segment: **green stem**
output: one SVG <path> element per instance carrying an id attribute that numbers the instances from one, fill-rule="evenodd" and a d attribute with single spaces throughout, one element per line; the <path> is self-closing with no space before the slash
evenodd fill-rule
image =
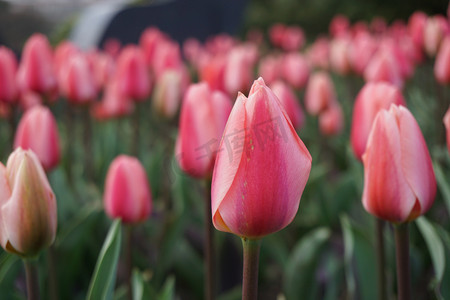
<path id="1" fill-rule="evenodd" d="M 92 122 L 90 114 L 88 107 L 85 107 L 82 112 L 83 114 L 83 118 L 84 132 L 83 136 L 84 140 L 84 156 L 85 174 L 88 181 L 92 181 L 93 179 L 93 161 L 92 154 L 93 156 L 92 145 Z"/>
<path id="2" fill-rule="evenodd" d="M 213 240 L 214 240 L 212 219 L 211 210 L 211 180 L 206 180 L 206 184 L 205 205 L 205 215 L 204 213 L 205 221 L 205 237 L 204 241 L 205 263 L 205 300 L 211 300 L 215 298 L 215 275 L 214 252 L 214 245 Z"/>
<path id="3" fill-rule="evenodd" d="M 132 290 L 132 226 L 130 225 L 124 225 L 125 236 L 124 241 L 125 245 L 124 246 L 124 254 L 126 274 L 127 287 L 127 291 L 128 299 L 131 300 L 133 299 Z"/>
<path id="4" fill-rule="evenodd" d="M 58 284 L 56 268 L 57 260 L 55 248 L 52 244 L 48 249 L 47 254 L 48 263 L 49 281 L 49 288 L 50 298 L 51 300 L 55 300 L 59 299 L 58 296 Z"/>
<path id="5" fill-rule="evenodd" d="M 134 156 L 139 157 L 140 139 L 140 112 L 142 105 L 138 102 L 134 103 L 136 104 L 134 115 L 132 117 L 133 136 L 131 153 Z"/>
<path id="6" fill-rule="evenodd" d="M 384 242 L 383 235 L 384 221 L 380 219 L 376 218 L 376 226 L 375 230 L 376 234 L 376 250 L 377 262 L 378 284 L 378 299 L 381 300 L 387 299 L 386 287 L 385 268 L 385 261 Z"/>
<path id="7" fill-rule="evenodd" d="M 260 240 L 255 240 L 242 237 L 243 249 L 243 272 L 242 295 L 242 300 L 257 300 L 258 282 L 258 272 L 259 260 L 260 244 L 261 244 Z"/>
<path id="8" fill-rule="evenodd" d="M 38 275 L 37 268 L 33 261 L 32 261 L 28 259 L 23 259 L 26 273 L 27 295 L 28 295 L 27 299 L 30 300 L 38 300 L 39 298 L 39 288 Z"/>
<path id="9" fill-rule="evenodd" d="M 394 226 L 395 235 L 396 251 L 397 275 L 398 300 L 407 300 L 411 299 L 410 294 L 410 281 L 409 258 L 409 242 L 408 223 L 405 223 Z"/>

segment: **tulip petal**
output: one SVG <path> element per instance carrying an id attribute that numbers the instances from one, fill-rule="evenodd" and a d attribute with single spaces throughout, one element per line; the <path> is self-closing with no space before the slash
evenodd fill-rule
<path id="1" fill-rule="evenodd" d="M 9 199 L 11 195 L 11 192 L 7 177 L 6 176 L 6 170 L 5 166 L 1 163 L 0 164 L 0 207 L 2 207 Z M 0 212 L 0 242 L 3 247 L 5 247 L 8 240 L 7 232 L 5 231 L 5 227 L 3 217 L 2 219 L 2 215 Z"/>
<path id="2" fill-rule="evenodd" d="M 436 181 L 430 156 L 419 126 L 411 113 L 405 108 L 401 106 L 398 109 L 392 105 L 391 110 L 395 109 L 397 114 L 399 127 L 402 158 L 401 162 L 403 171 L 405 178 L 420 204 L 420 214 L 424 213 L 432 206 L 436 192 Z"/>
<path id="3" fill-rule="evenodd" d="M 395 222 L 401 222 L 405 221 L 411 212 L 416 202 L 416 197 L 410 187 L 404 176 L 402 168 L 402 157 L 399 131 L 397 121 L 394 116 L 390 115 L 388 111 L 382 110 L 378 114 L 374 122 L 369 138 L 365 154 L 363 155 L 364 171 L 364 183 L 363 204 L 366 210 L 380 218 Z"/>

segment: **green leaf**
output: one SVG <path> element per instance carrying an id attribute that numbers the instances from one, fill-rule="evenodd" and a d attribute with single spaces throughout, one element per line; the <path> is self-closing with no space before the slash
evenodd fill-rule
<path id="1" fill-rule="evenodd" d="M 175 280 L 174 276 L 169 276 L 166 281 L 164 285 L 157 298 L 159 300 L 170 300 L 174 299 L 175 294 L 174 289 L 175 291 Z"/>
<path id="2" fill-rule="evenodd" d="M 293 249 L 286 265 L 284 283 L 284 289 L 287 299 L 299 299 L 300 294 L 302 299 L 314 299 L 315 290 L 311 287 L 315 284 L 318 285 L 313 275 L 320 257 L 321 249 L 332 234 L 328 228 L 322 227 L 317 229 L 316 229 L 304 236 Z"/>
<path id="3" fill-rule="evenodd" d="M 354 239 L 353 234 L 348 216 L 342 214 L 341 218 L 341 225 L 343 234 L 344 244 L 344 257 L 346 278 L 347 286 L 347 290 L 349 299 L 353 299 L 355 292 L 355 278 L 352 266 L 352 261 L 354 249 Z"/>
<path id="4" fill-rule="evenodd" d="M 439 189 L 440 190 L 446 206 L 447 207 L 447 211 L 450 215 L 450 186 L 440 166 L 438 163 L 433 163 L 434 171 L 435 171 L 436 179 Z"/>
<path id="5" fill-rule="evenodd" d="M 121 240 L 121 222 L 118 218 L 112 224 L 99 255 L 93 276 L 90 285 L 87 297 L 88 300 L 95 300 L 112 299 L 113 291 L 115 285 L 116 271 L 120 252 Z"/>
<path id="6" fill-rule="evenodd" d="M 5 252 L 3 252 L 0 257 L 0 282 L 2 282 L 9 271 L 14 264 L 19 260 L 18 256 Z"/>
<path id="7" fill-rule="evenodd" d="M 156 298 L 156 294 L 151 288 L 146 281 L 144 277 L 145 275 L 136 269 L 133 270 L 132 279 L 133 300 L 137 300 L 154 299 Z"/>
<path id="8" fill-rule="evenodd" d="M 435 291 L 438 298 L 443 298 L 440 294 L 440 287 L 442 280 L 445 268 L 445 256 L 443 243 L 436 230 L 432 224 L 424 217 L 422 216 L 415 221 L 427 245 L 432 261 L 435 273 L 436 279 Z"/>

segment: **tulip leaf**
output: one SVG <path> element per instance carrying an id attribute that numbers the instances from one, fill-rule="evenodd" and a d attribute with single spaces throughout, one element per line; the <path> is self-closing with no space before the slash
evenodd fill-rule
<path id="1" fill-rule="evenodd" d="M 144 274 L 135 269 L 134 271 L 133 269 L 132 280 L 132 288 L 133 300 L 137 300 L 154 299 L 156 298 L 156 294 L 147 283 L 144 277 Z"/>
<path id="2" fill-rule="evenodd" d="M 445 256 L 443 243 L 436 230 L 432 224 L 424 217 L 422 216 L 415 221 L 427 245 L 430 254 L 434 269 L 436 278 L 436 283 L 435 290 L 438 297 L 441 298 L 440 293 L 440 287 L 444 273 L 445 265 Z"/>
<path id="3" fill-rule="evenodd" d="M 442 169 L 438 163 L 434 163 L 433 165 L 435 173 L 437 184 L 442 195 L 444 201 L 447 208 L 447 211 L 450 215 L 450 185 L 447 183 L 449 182 L 446 178 Z"/>
<path id="4" fill-rule="evenodd" d="M 87 297 L 88 300 L 96 300 L 111 299 L 112 297 L 114 286 L 115 286 L 116 272 L 120 251 L 121 241 L 121 220 L 115 220 L 112 224 L 99 255 L 95 269 L 90 285 Z"/>
<path id="5" fill-rule="evenodd" d="M 352 231 L 350 222 L 348 216 L 342 214 L 341 219 L 341 225 L 343 234 L 344 246 L 344 251 L 345 273 L 347 285 L 347 289 L 348 295 L 350 299 L 354 298 L 355 290 L 355 278 L 352 266 L 352 261 L 354 249 L 354 239 Z"/>
<path id="6" fill-rule="evenodd" d="M 315 297 L 314 293 L 317 291 L 318 286 L 317 282 L 312 274 L 315 273 L 316 267 L 320 259 L 321 250 L 330 237 L 331 233 L 329 229 L 324 227 L 316 229 L 304 236 L 296 245 L 293 249 L 286 265 L 284 283 L 284 289 L 287 299 L 314 299 Z M 316 284 L 316 288 L 312 287 Z"/>
<path id="7" fill-rule="evenodd" d="M 173 300 L 175 297 L 175 291 L 174 293 L 175 287 L 175 280 L 174 276 L 169 276 L 165 282 L 165 283 L 162 289 L 158 295 L 157 299 L 160 300 Z"/>
<path id="8" fill-rule="evenodd" d="M 445 253 L 445 257 L 446 261 L 450 261 L 450 233 L 441 226 L 437 224 L 434 224 L 435 228 L 439 235 L 445 247 L 444 246 Z M 450 299 L 450 285 L 446 284 L 445 284 L 441 286 L 441 290 L 440 290 L 443 299 Z M 446 282 L 450 282 L 450 269 L 447 264 L 447 266 L 444 272 L 442 281 L 446 283 Z"/>

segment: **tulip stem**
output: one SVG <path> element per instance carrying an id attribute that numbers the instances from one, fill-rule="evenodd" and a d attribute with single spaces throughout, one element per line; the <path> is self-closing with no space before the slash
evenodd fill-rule
<path id="1" fill-rule="evenodd" d="M 27 299 L 30 300 L 38 300 L 39 298 L 39 288 L 38 275 L 37 268 L 33 261 L 28 259 L 23 259 L 24 263 L 26 275 L 27 295 Z"/>
<path id="2" fill-rule="evenodd" d="M 258 282 L 258 275 L 259 257 L 261 241 L 259 240 L 249 239 L 245 237 L 242 237 L 243 249 L 243 272 L 242 295 L 242 300 L 257 300 Z"/>
<path id="3" fill-rule="evenodd" d="M 55 250 L 54 245 L 52 245 L 48 248 L 47 253 L 48 264 L 49 280 L 49 288 L 50 298 L 51 300 L 55 300 L 59 299 L 58 296 L 58 284 L 56 268 L 57 262 L 56 264 L 57 259 Z"/>
<path id="4" fill-rule="evenodd" d="M 140 113 L 141 107 L 140 103 L 136 103 L 135 111 L 133 116 L 132 119 L 133 123 L 132 124 L 133 130 L 133 134 L 132 147 L 131 152 L 133 156 L 139 157 L 140 139 Z"/>
<path id="5" fill-rule="evenodd" d="M 377 265 L 378 285 L 379 289 L 378 299 L 382 300 L 387 299 L 386 289 L 385 266 L 384 240 L 383 235 L 383 230 L 385 222 L 383 220 L 376 218 L 376 226 L 375 230 L 376 236 L 376 245 Z"/>
<path id="6" fill-rule="evenodd" d="M 92 181 L 93 179 L 93 167 L 92 165 L 93 161 L 92 157 L 93 153 L 92 148 L 92 123 L 90 113 L 88 108 L 86 107 L 83 112 L 83 116 L 84 132 L 83 136 L 84 138 L 84 144 L 85 150 L 84 154 L 85 174 L 88 181 Z"/>
<path id="7" fill-rule="evenodd" d="M 396 252 L 397 274 L 397 278 L 398 300 L 407 300 L 411 299 L 410 294 L 410 282 L 409 259 L 409 242 L 408 223 L 405 223 L 394 226 L 395 236 Z"/>
<path id="8" fill-rule="evenodd" d="M 130 225 L 124 225 L 125 236 L 124 243 L 125 241 L 124 250 L 125 267 L 127 286 L 127 291 L 128 299 L 131 300 L 133 299 L 132 288 L 132 226 Z"/>
<path id="9" fill-rule="evenodd" d="M 215 282 L 214 245 L 214 239 L 212 219 L 211 208 L 211 181 L 206 179 L 206 184 L 205 191 L 206 189 L 205 200 L 205 216 L 205 238 L 204 242 L 205 262 L 205 300 L 211 300 L 215 298 Z"/>

